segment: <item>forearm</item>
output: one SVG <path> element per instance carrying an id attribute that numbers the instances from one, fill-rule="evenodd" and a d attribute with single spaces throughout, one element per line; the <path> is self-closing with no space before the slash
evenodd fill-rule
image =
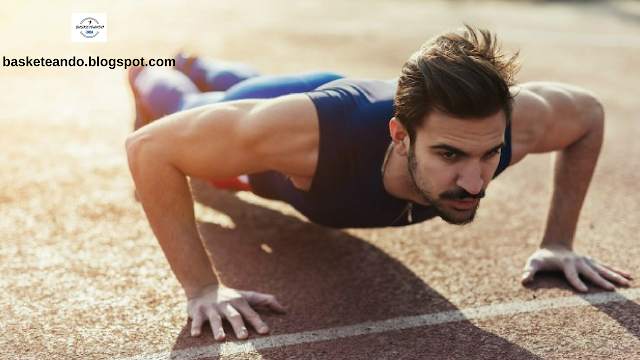
<path id="1" fill-rule="evenodd" d="M 127 144 L 130 168 L 139 197 L 151 227 L 160 244 L 173 271 L 183 287 L 188 298 L 192 298 L 198 295 L 199 291 L 208 285 L 218 283 L 217 277 L 199 235 L 195 222 L 193 202 L 186 176 L 173 166 L 162 159 L 162 157 L 153 151 L 154 144 L 148 145 L 144 138 L 131 141 Z"/>
<path id="2" fill-rule="evenodd" d="M 603 136 L 603 117 L 601 112 L 596 112 L 590 116 L 594 117 L 589 121 L 590 125 L 586 134 L 567 147 L 557 152 L 555 159 L 552 193 L 549 211 L 542 239 L 542 246 L 561 245 L 571 249 L 580 213 L 596 164 L 601 148 Z"/>

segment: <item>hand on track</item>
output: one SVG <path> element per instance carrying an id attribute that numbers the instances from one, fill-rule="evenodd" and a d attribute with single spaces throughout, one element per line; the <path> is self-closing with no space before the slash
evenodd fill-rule
<path id="1" fill-rule="evenodd" d="M 584 292 L 588 291 L 587 287 L 580 277 L 581 276 L 604 289 L 612 291 L 617 287 L 613 284 L 628 286 L 632 275 L 629 271 L 605 264 L 596 260 L 579 254 L 565 247 L 559 246 L 546 246 L 539 249 L 529 257 L 525 266 L 522 278 L 522 283 L 525 284 L 532 282 L 537 271 L 552 271 L 557 270 L 562 271 L 570 284 L 579 291 Z"/>
<path id="2" fill-rule="evenodd" d="M 258 306 L 265 306 L 279 313 L 286 312 L 273 295 L 259 293 L 251 291 L 240 291 L 221 285 L 211 285 L 202 290 L 200 295 L 188 300 L 187 309 L 188 315 L 192 319 L 191 330 L 191 336 L 200 336 L 203 323 L 209 320 L 215 340 L 226 340 L 221 320 L 226 319 L 231 324 L 238 339 L 248 339 L 248 331 L 245 325 L 245 320 L 251 324 L 259 334 L 265 334 L 269 332 L 269 328 L 262 320 L 253 307 Z"/>

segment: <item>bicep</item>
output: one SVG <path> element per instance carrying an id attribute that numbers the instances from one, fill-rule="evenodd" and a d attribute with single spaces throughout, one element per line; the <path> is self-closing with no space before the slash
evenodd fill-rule
<path id="1" fill-rule="evenodd" d="M 303 95 L 291 95 L 275 99 L 261 100 L 242 100 L 201 107 L 170 115 L 141 129 L 147 132 L 146 136 L 154 138 L 155 154 L 159 160 L 170 163 L 186 175 L 201 178 L 220 178 L 273 170 L 278 159 L 290 153 L 295 153 L 295 147 L 299 142 L 285 140 L 294 137 L 294 132 L 304 126 L 297 123 L 315 119 L 315 109 L 309 98 Z"/>
<path id="2" fill-rule="evenodd" d="M 594 114 L 598 114 L 599 104 L 593 95 L 585 90 L 571 85 L 547 82 L 524 83 L 515 98 L 512 120 L 512 166 L 530 153 L 541 153 L 555 151 L 566 148 L 586 134 L 593 124 Z"/>

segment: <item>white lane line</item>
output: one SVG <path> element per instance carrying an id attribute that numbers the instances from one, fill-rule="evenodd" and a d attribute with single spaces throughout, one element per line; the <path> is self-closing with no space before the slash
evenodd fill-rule
<path id="1" fill-rule="evenodd" d="M 160 353 L 121 358 L 120 360 L 190 360 L 208 357 L 223 357 L 245 354 L 259 355 L 259 350 L 358 336 L 441 324 L 474 319 L 483 319 L 498 316 L 511 315 L 563 308 L 619 302 L 640 299 L 640 288 L 634 289 L 624 289 L 619 291 L 576 296 L 572 296 L 543 300 L 522 301 L 449 311 L 437 313 L 397 318 L 381 321 L 361 323 L 361 324 L 288 334 L 269 336 L 239 342 L 225 343 Z"/>

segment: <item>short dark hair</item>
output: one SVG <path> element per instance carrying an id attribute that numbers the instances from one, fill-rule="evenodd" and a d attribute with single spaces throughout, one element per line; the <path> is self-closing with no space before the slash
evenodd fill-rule
<path id="1" fill-rule="evenodd" d="M 486 117 L 496 113 L 502 109 L 505 113 L 509 124 L 513 106 L 513 97 L 508 89 L 515 84 L 515 74 L 520 67 L 516 60 L 518 53 L 508 54 L 502 51 L 495 36 L 485 29 L 479 29 L 466 25 L 462 29 L 446 32 L 427 41 L 404 64 L 394 100 L 394 116 L 405 126 L 412 142 L 415 141 L 416 129 L 421 126 L 425 117 L 435 110 L 457 118 L 469 118 Z"/>

